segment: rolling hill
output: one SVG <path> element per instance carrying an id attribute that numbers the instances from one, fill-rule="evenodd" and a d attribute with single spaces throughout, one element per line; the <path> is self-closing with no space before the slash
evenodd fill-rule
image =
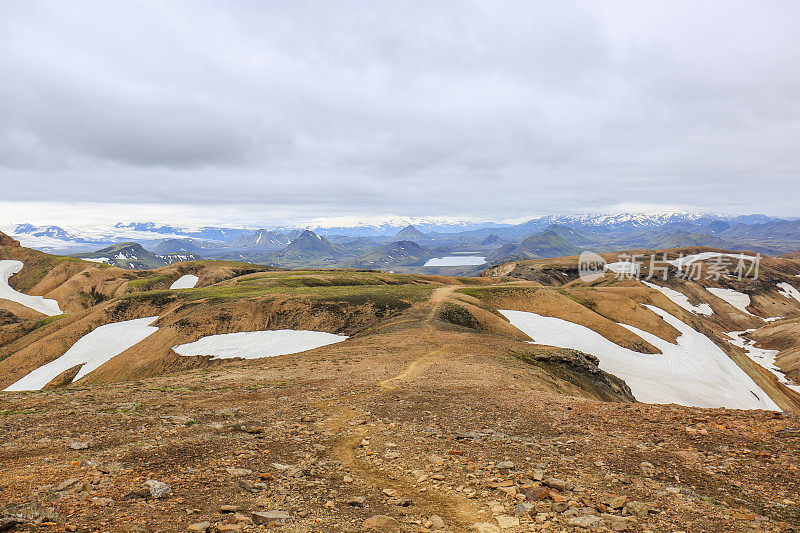
<path id="1" fill-rule="evenodd" d="M 186 262 L 150 271 L 133 271 L 5 245 L 0 254 L 9 275 L 0 303 L 0 399 L 3 433 L 2 497 L 23 503 L 0 507 L 0 520 L 27 530 L 48 519 L 56 530 L 89 530 L 119 517 L 143 530 L 237 530 L 249 522 L 301 531 L 357 531 L 388 523 L 386 531 L 556 531 L 613 530 L 686 531 L 787 531 L 800 517 L 795 506 L 763 503 L 792 501 L 800 447 L 794 412 L 800 410 L 800 398 L 763 359 L 766 348 L 778 350 L 778 366 L 797 361 L 794 324 L 800 317 L 800 300 L 794 298 L 800 266 L 793 258 L 764 259 L 759 276 L 749 281 L 671 278 L 655 281 L 617 278 L 611 271 L 588 283 L 579 278 L 575 258 L 536 259 L 493 267 L 481 277 L 397 274 L 363 270 L 287 270 L 223 261 Z M 660 251 L 672 258 L 693 256 L 706 272 L 718 250 L 694 248 Z M 49 317 L 25 306 L 34 296 L 57 301 L 64 314 Z M 188 288 L 170 288 L 189 275 L 196 279 Z M 308 337 L 333 340 L 315 344 L 298 343 Z M 619 261 L 621 254 L 606 254 L 609 265 Z M 397 243 L 406 252 L 415 244 Z"/>

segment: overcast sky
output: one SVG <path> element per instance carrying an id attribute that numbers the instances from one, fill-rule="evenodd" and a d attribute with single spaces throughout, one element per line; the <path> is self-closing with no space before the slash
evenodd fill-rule
<path id="1" fill-rule="evenodd" d="M 71 210 L 90 217 L 93 202 L 123 219 L 169 218 L 169 214 L 216 217 L 304 218 L 325 216 L 448 215 L 502 219 L 630 203 L 677 204 L 724 212 L 796 215 L 800 191 L 800 3 L 795 1 L 615 2 L 366 1 L 362 2 L 43 1 L 0 1 L 0 196 L 8 218 L 30 201 L 56 202 L 53 214 Z"/>

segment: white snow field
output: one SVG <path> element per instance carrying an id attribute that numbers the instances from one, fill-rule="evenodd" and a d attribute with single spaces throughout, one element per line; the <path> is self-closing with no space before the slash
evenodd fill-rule
<path id="1" fill-rule="evenodd" d="M 10 277 L 23 269 L 24 265 L 22 262 L 13 260 L 0 260 L 0 299 L 5 299 L 13 301 L 39 312 L 49 316 L 53 316 L 62 314 L 58 302 L 52 299 L 46 299 L 40 296 L 30 296 L 16 291 L 9 286 L 8 282 Z"/>
<path id="2" fill-rule="evenodd" d="M 156 316 L 119 322 L 100 326 L 81 338 L 62 356 L 40 367 L 8 387 L 4 391 L 40 390 L 61 373 L 77 365 L 83 364 L 73 381 L 77 381 L 113 358 L 146 338 L 157 331 L 157 327 L 149 326 L 159 318 Z"/>
<path id="3" fill-rule="evenodd" d="M 776 357 L 780 351 L 758 348 L 755 346 L 756 342 L 750 339 L 745 339 L 743 336 L 756 330 L 754 329 L 748 329 L 750 330 L 730 332 L 726 334 L 731 338 L 730 343 L 744 349 L 749 357 L 758 364 L 771 372 L 777 377 L 779 382 L 785 385 L 796 392 L 800 393 L 800 386 L 789 379 L 782 373 L 775 363 Z"/>
<path id="4" fill-rule="evenodd" d="M 231 358 L 254 359 L 292 354 L 301 352 L 344 341 L 349 337 L 324 332 L 301 330 L 270 330 L 264 331 L 234 333 L 206 336 L 194 342 L 173 347 L 174 352 L 182 356 L 213 356 L 213 359 L 227 359 Z"/>
<path id="5" fill-rule="evenodd" d="M 682 405 L 711 408 L 722 407 L 741 409 L 780 409 L 744 371 L 740 368 L 710 339 L 656 306 L 646 305 L 681 333 L 675 345 L 630 325 L 620 324 L 641 337 L 662 352 L 661 354 L 644 354 L 619 346 L 587 327 L 564 320 L 528 312 L 501 310 L 513 325 L 534 339 L 534 343 L 578 350 L 596 356 L 600 361 L 600 368 L 625 380 L 638 401 L 649 403 L 674 403 Z"/>
<path id="6" fill-rule="evenodd" d="M 702 252 L 702 253 L 690 255 L 667 261 L 668 263 L 681 269 L 686 266 L 694 262 L 725 257 L 731 258 L 739 260 L 752 261 L 756 260 L 755 256 L 752 256 L 744 254 L 730 254 L 715 252 Z"/>
<path id="7" fill-rule="evenodd" d="M 732 289 L 717 288 L 709 287 L 707 290 L 730 305 L 747 314 L 752 316 L 756 316 L 749 312 L 746 307 L 751 304 L 750 296 L 744 293 L 738 292 Z"/>
<path id="8" fill-rule="evenodd" d="M 714 314 L 709 304 L 705 303 L 695 306 L 690 303 L 687 296 L 680 292 L 667 287 L 658 286 L 658 285 L 644 281 L 642 281 L 643 284 L 651 288 L 659 291 L 676 304 L 681 307 L 695 314 L 700 314 L 708 316 Z"/>
<path id="9" fill-rule="evenodd" d="M 784 282 L 776 284 L 780 290 L 780 294 L 788 298 L 793 298 L 800 302 L 800 291 L 788 283 Z"/>
<path id="10" fill-rule="evenodd" d="M 617 274 L 626 275 L 636 275 L 639 270 L 639 265 L 640 264 L 626 261 L 620 261 L 622 262 L 609 263 L 605 265 L 605 269 Z"/>
<path id="11" fill-rule="evenodd" d="M 463 255 L 461 256 L 449 256 L 438 258 L 433 258 L 427 261 L 423 266 L 430 267 L 466 266 L 481 265 L 485 263 L 485 257 L 477 256 L 471 256 Z"/>
<path id="12" fill-rule="evenodd" d="M 173 283 L 170 287 L 170 289 L 189 289 L 194 288 L 199 280 L 199 277 L 195 275 L 183 275 Z"/>

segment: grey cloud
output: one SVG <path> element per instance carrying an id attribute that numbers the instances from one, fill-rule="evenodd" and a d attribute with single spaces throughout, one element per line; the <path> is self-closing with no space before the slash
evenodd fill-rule
<path id="1" fill-rule="evenodd" d="M 691 203 L 717 209 L 751 207 L 747 211 L 785 211 L 800 191 L 796 178 L 800 165 L 800 72 L 796 67 L 800 6 L 790 2 L 683 2 L 632 4 L 628 2 L 285 2 L 185 2 L 20 2 L 5 6 L 0 32 L 0 182 L 7 200 L 53 199 L 111 202 L 261 203 L 299 209 L 368 213 L 511 215 L 625 202 Z M 771 198 L 758 188 L 764 178 L 783 187 L 781 199 Z M 43 187 L 35 192 L 25 185 L 32 174 Z"/>

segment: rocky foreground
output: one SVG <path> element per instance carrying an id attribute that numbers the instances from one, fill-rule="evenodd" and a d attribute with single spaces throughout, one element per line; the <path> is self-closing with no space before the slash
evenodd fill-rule
<path id="1" fill-rule="evenodd" d="M 372 377 L 378 370 L 367 358 L 345 370 L 335 362 L 319 366 L 313 379 L 291 360 L 242 364 L 213 374 L 203 371 L 127 384 L 0 396 L 3 440 L 0 444 L 0 530 L 41 531 L 437 531 L 515 532 L 520 531 L 797 531 L 800 518 L 800 421 L 794 415 L 600 402 L 533 391 L 518 383 L 505 388 L 450 386 L 434 366 L 446 369 L 446 359 L 421 371 L 378 383 Z"/>

